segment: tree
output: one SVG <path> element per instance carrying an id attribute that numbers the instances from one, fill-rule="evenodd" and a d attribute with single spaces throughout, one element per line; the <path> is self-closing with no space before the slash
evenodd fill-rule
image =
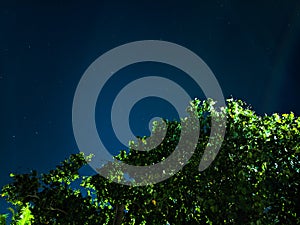
<path id="1" fill-rule="evenodd" d="M 16 205 L 18 213 L 27 206 L 34 217 L 30 220 L 35 224 L 191 224 L 300 224 L 299 188 L 300 160 L 299 156 L 300 148 L 300 118 L 291 113 L 281 115 L 275 114 L 271 115 L 259 116 L 245 103 L 239 100 L 228 99 L 226 108 L 219 110 L 214 109 L 214 102 L 210 100 L 201 102 L 195 99 L 188 109 L 188 113 L 196 113 L 200 123 L 200 134 L 195 152 L 186 165 L 178 172 L 174 174 L 168 179 L 156 184 L 141 186 L 120 185 L 112 180 L 118 181 L 125 178 L 121 167 L 111 172 L 111 181 L 99 175 L 84 177 L 79 175 L 78 170 L 90 160 L 91 156 L 86 157 L 81 153 L 73 155 L 47 174 L 38 175 L 36 171 L 26 174 L 17 174 L 11 175 L 15 181 L 3 187 L 2 194 L 10 202 Z M 116 158 L 133 165 L 149 165 L 163 160 L 173 152 L 179 140 L 182 123 L 189 122 L 189 118 L 184 118 L 180 121 L 165 121 L 169 126 L 165 127 L 159 122 L 155 122 L 152 131 L 153 135 L 166 131 L 167 135 L 160 145 L 150 151 L 141 152 L 134 150 L 134 146 L 141 145 L 145 147 L 151 144 L 146 137 L 142 138 L 136 143 L 132 142 L 129 152 L 121 151 Z M 201 173 L 198 169 L 201 157 L 209 139 L 211 118 L 219 119 L 225 115 L 227 120 L 225 137 L 220 150 L 212 164 Z M 72 187 L 73 182 L 80 182 L 81 188 Z M 108 165 L 101 169 L 112 168 Z M 212 145 L 220 140 L 216 138 Z"/>

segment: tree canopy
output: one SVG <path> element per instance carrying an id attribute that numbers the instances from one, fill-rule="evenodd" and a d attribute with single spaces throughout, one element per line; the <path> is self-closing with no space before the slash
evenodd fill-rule
<path id="1" fill-rule="evenodd" d="M 133 185 L 125 185 L 114 182 L 133 175 L 124 173 L 121 168 L 111 172 L 111 179 L 107 179 L 99 175 L 87 176 L 81 176 L 79 170 L 91 160 L 93 156 L 85 156 L 81 153 L 72 155 L 49 173 L 40 174 L 36 171 L 26 174 L 11 174 L 13 181 L 2 188 L 2 196 L 15 205 L 16 209 L 12 224 L 16 224 L 27 215 L 27 221 L 21 224 L 172 224 L 247 224 L 251 225 L 268 224 L 300 224 L 300 201 L 299 197 L 300 167 L 300 118 L 291 113 L 259 116 L 244 102 L 240 100 L 228 99 L 226 108 L 216 109 L 212 100 L 193 100 L 188 108 L 188 113 L 196 113 L 200 124 L 200 133 L 197 145 L 193 155 L 179 172 L 172 174 L 170 178 L 158 183 L 142 186 L 134 185 L 134 180 L 130 181 Z M 166 132 L 166 137 L 156 148 L 149 151 L 136 151 L 133 146 L 142 145 L 146 147 L 151 144 L 146 137 L 141 138 L 139 142 L 132 142 L 128 151 L 121 151 L 116 158 L 129 164 L 141 166 L 154 164 L 167 158 L 175 149 L 180 137 L 182 123 L 189 122 L 189 117 L 176 121 L 166 121 L 167 127 L 158 121 L 153 123 L 152 136 L 161 132 Z M 199 172 L 199 164 L 210 137 L 210 122 L 213 117 L 217 119 L 226 116 L 226 133 L 220 149 L 214 160 L 206 170 Z M 220 141 L 216 135 L 215 141 L 208 143 L 213 145 Z M 74 188 L 74 183 L 80 184 L 80 188 Z"/>

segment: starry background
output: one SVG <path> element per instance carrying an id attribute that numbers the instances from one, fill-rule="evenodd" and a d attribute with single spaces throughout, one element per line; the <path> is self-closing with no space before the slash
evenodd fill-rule
<path id="1" fill-rule="evenodd" d="M 299 92 L 300 50 L 300 2 L 295 0 L 285 1 L 281 0 L 263 1 L 215 0 L 211 1 L 151 1 L 147 2 L 119 1 L 49 1 L 20 3 L 16 1 L 1 1 L 0 6 L 0 161 L 0 187 L 9 182 L 9 172 L 17 173 L 28 172 L 33 168 L 45 173 L 69 155 L 79 151 L 72 131 L 72 101 L 78 83 L 84 72 L 93 61 L 108 50 L 129 42 L 141 40 L 162 40 L 176 43 L 190 49 L 203 59 L 215 74 L 226 98 L 233 96 L 249 103 L 258 114 L 278 112 L 282 113 L 291 111 L 300 116 Z M 109 108 L 117 92 L 131 79 L 137 78 L 137 74 L 153 73 L 168 76 L 180 84 L 194 97 L 203 97 L 202 92 L 180 72 L 162 65 L 144 63 L 144 65 L 130 66 L 114 76 L 104 91 L 105 101 L 97 102 L 97 127 L 101 128 L 100 136 L 104 137 L 106 146 L 116 152 L 124 147 L 117 141 L 109 124 Z M 174 116 L 174 109 L 164 101 L 156 99 L 147 99 L 138 103 L 132 111 L 131 120 L 132 129 L 140 136 L 147 135 L 148 121 L 151 116 L 161 113 L 163 117 Z M 6 212 L 7 206 L 2 198 L 0 202 L 0 213 Z"/>

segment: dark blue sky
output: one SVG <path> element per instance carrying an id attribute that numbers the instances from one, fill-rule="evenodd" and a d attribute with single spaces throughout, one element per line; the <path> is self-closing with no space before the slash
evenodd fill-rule
<path id="1" fill-rule="evenodd" d="M 287 1 L 278 0 L 262 1 L 219 1 L 169 1 L 155 2 L 97 1 L 86 3 L 75 1 L 52 1 L 34 4 L 9 1 L 0 3 L 0 122 L 1 126 L 0 133 L 0 187 L 8 182 L 9 172 L 26 172 L 34 168 L 44 173 L 70 154 L 78 152 L 72 129 L 72 103 L 77 84 L 84 72 L 93 61 L 108 50 L 129 42 L 141 40 L 162 40 L 176 43 L 190 49 L 203 59 L 215 74 L 223 91 L 225 97 L 233 96 L 244 100 L 251 104 L 256 112 L 260 114 L 278 112 L 294 112 L 300 114 L 299 94 L 300 44 L 300 2 L 295 0 Z M 184 86 L 193 97 L 203 97 L 202 92 L 186 79 L 184 74 L 160 66 L 146 65 L 129 68 L 122 73 L 156 73 L 176 74 L 176 80 Z M 142 136 L 148 126 L 148 117 L 157 113 L 146 100 L 136 106 L 133 111 L 137 116 L 132 115 L 133 121 L 140 117 L 142 122 L 134 121 L 141 126 L 133 129 Z M 106 122 L 111 118 L 101 118 L 109 114 L 98 113 L 102 115 L 96 118 L 98 126 L 107 127 L 108 132 L 102 131 L 107 145 L 114 149 L 118 149 L 119 145 Z M 114 85 L 106 92 L 108 96 L 118 90 L 126 80 L 116 76 Z M 104 106 L 111 104 L 112 97 L 96 105 L 100 113 Z M 165 110 L 160 100 L 156 106 L 159 112 L 173 112 L 172 106 Z"/>

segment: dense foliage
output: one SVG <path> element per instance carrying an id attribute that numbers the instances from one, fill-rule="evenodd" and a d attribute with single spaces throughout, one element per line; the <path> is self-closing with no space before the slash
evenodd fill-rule
<path id="1" fill-rule="evenodd" d="M 55 169 L 46 174 L 39 175 L 36 171 L 28 174 L 12 174 L 14 181 L 3 187 L 2 194 L 10 202 L 16 205 L 17 211 L 13 218 L 13 224 L 19 224 L 18 220 L 24 218 L 24 209 L 29 210 L 29 221 L 34 224 L 166 224 L 300 224 L 299 184 L 300 180 L 300 118 L 291 113 L 281 115 L 275 114 L 271 115 L 259 116 L 242 101 L 229 99 L 226 106 L 220 112 L 214 109 L 214 102 L 210 100 L 201 102 L 197 100 L 193 101 L 188 109 L 189 113 L 197 113 L 201 126 L 201 130 L 196 150 L 188 164 L 170 178 L 154 185 L 138 186 L 121 185 L 106 179 L 99 175 L 84 177 L 80 176 L 78 170 L 92 158 L 80 154 L 72 155 Z M 151 151 L 139 152 L 130 148 L 129 152 L 122 151 L 116 158 L 133 165 L 149 165 L 163 160 L 174 151 L 181 132 L 181 123 L 188 122 L 188 118 L 184 118 L 180 122 L 168 121 L 167 135 L 161 144 Z M 226 134 L 220 150 L 214 161 L 206 170 L 199 172 L 199 163 L 209 139 L 211 117 L 217 119 L 225 116 L 227 120 Z M 125 179 L 121 170 L 112 172 L 112 180 Z M 153 128 L 153 134 L 162 132 L 163 127 L 161 122 L 155 122 Z M 135 145 L 142 144 L 146 147 L 148 139 L 142 138 L 140 142 L 130 144 Z M 73 182 L 80 182 L 81 188 L 74 189 Z M 216 135 L 215 141 L 220 141 Z"/>

